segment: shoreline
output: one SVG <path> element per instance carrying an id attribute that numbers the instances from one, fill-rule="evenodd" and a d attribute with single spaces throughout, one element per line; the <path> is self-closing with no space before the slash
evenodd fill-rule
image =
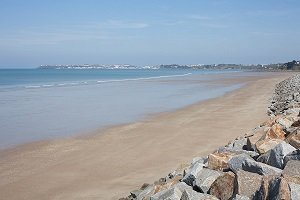
<path id="1" fill-rule="evenodd" d="M 1 176 L 0 187 L 0 192 L 7 195 L 8 199 L 18 199 L 18 194 L 30 199 L 90 199 L 94 198 L 113 199 L 123 196 L 129 191 L 146 182 L 151 182 L 162 176 L 180 163 L 190 162 L 189 158 L 198 155 L 204 155 L 233 138 L 254 127 L 257 123 L 262 121 L 266 112 L 266 97 L 271 94 L 273 84 L 291 75 L 290 73 L 275 73 L 273 78 L 271 74 L 260 77 L 250 77 L 242 88 L 229 92 L 219 97 L 207 100 L 170 112 L 160 113 L 138 122 L 116 126 L 101 131 L 105 134 L 98 134 L 76 137 L 72 139 L 47 141 L 24 145 L 8 150 L 0 151 Z M 240 123 L 230 129 L 226 123 L 235 122 L 229 118 L 239 117 Z M 224 132 L 223 136 L 209 131 L 209 125 L 214 125 L 215 131 Z M 255 118 L 251 123 L 247 117 L 248 111 L 259 115 L 250 115 Z M 250 99 L 258 102 L 247 102 L 249 105 L 238 105 L 244 100 L 248 101 Z M 237 112 L 242 112 L 245 116 L 232 116 Z M 36 186 L 40 190 L 34 194 L 30 194 Z M 255 89 L 260 90 L 265 89 L 259 94 L 253 93 Z M 250 108 L 248 106 L 258 104 L 258 108 Z M 219 137 L 202 138 L 210 135 Z M 256 99 L 253 95 L 257 95 L 261 99 Z M 176 153 L 177 157 L 169 157 Z M 30 185 L 26 188 L 21 184 Z M 210 116 L 201 116 L 205 113 Z M 246 127 L 241 125 L 248 123 Z M 205 151 L 200 146 L 204 146 Z M 226 119 L 222 118 L 221 113 Z M 40 181 L 44 184 L 39 185 Z M 267 90 L 268 94 L 264 94 Z"/>

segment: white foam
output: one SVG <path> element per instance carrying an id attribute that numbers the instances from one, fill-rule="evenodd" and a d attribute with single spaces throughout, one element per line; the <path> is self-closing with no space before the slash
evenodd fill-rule
<path id="1" fill-rule="evenodd" d="M 97 83 L 103 83 L 118 82 L 135 81 L 144 80 L 159 79 L 164 78 L 181 77 L 190 75 L 193 73 L 185 73 L 187 74 L 173 75 L 157 76 L 151 77 L 135 78 L 125 79 L 121 79 L 103 80 L 99 80 L 95 82 Z M 41 85 L 25 86 L 25 88 L 29 89 L 45 87 L 65 86 L 69 86 L 78 85 L 88 84 L 88 82 L 87 81 L 83 81 L 81 82 L 70 82 L 55 84 L 45 84 Z"/>
<path id="2" fill-rule="evenodd" d="M 185 73 L 187 74 L 175 75 L 170 75 L 162 76 L 150 77 L 140 78 L 124 79 L 107 80 L 106 81 L 102 80 L 97 81 L 97 83 L 103 83 L 116 82 L 131 81 L 145 80 L 156 79 L 166 78 L 179 77 L 187 76 L 193 74 L 191 73 Z"/>
<path id="3" fill-rule="evenodd" d="M 55 85 L 51 84 L 46 84 L 41 86 L 45 87 L 53 87 Z"/>
<path id="4" fill-rule="evenodd" d="M 26 86 L 24 87 L 29 89 L 32 88 L 40 88 L 42 86 Z"/>

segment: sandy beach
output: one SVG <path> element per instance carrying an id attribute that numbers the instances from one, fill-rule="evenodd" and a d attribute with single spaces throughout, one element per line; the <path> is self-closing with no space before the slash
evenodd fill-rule
<path id="1" fill-rule="evenodd" d="M 109 128 L 89 136 L 60 140 L 38 142 L 24 145 L 14 148 L 0 151 L 0 199 L 30 199 L 34 200 L 49 199 L 117 199 L 128 195 L 130 191 L 136 189 L 144 183 L 151 183 L 166 175 L 180 164 L 189 163 L 193 157 L 205 155 L 238 136 L 246 133 L 267 119 L 266 110 L 275 84 L 292 75 L 292 73 L 267 73 L 260 76 L 243 76 L 228 80 L 222 80 L 225 84 L 231 82 L 246 84 L 240 89 L 228 93 L 221 97 L 204 101 L 172 112 L 158 114 L 140 122 Z"/>

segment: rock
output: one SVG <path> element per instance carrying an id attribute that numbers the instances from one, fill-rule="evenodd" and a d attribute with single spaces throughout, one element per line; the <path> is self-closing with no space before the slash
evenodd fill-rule
<path id="1" fill-rule="evenodd" d="M 178 188 L 174 187 L 167 190 L 164 190 L 160 192 L 156 193 L 156 194 L 150 197 L 150 200 L 180 200 L 182 193 Z"/>
<path id="2" fill-rule="evenodd" d="M 259 174 L 262 175 L 280 175 L 282 171 L 282 170 L 268 165 L 263 163 L 257 162 L 253 160 L 249 159 L 245 159 L 242 164 L 242 168 L 245 172 L 246 171 Z"/>
<path id="3" fill-rule="evenodd" d="M 262 181 L 262 176 L 255 173 L 247 172 L 242 170 L 238 170 L 236 174 L 236 186 L 237 194 L 242 195 L 248 197 L 252 199 L 260 188 Z"/>
<path id="4" fill-rule="evenodd" d="M 272 175 L 270 176 L 263 176 L 262 179 L 262 183 L 259 190 L 256 192 L 254 198 L 253 196 L 253 200 L 266 200 L 268 199 L 269 191 L 269 183 L 276 178 L 274 177 L 276 176 L 272 176 Z"/>
<path id="5" fill-rule="evenodd" d="M 246 149 L 247 145 L 247 138 L 241 137 L 242 138 L 238 138 L 233 141 L 232 144 L 231 150 L 234 151 L 241 151 Z"/>
<path id="6" fill-rule="evenodd" d="M 287 162 L 291 160 L 300 160 L 300 149 L 298 149 L 288 154 L 284 157 L 284 161 L 282 162 L 284 162 L 284 166 L 286 166 Z"/>
<path id="7" fill-rule="evenodd" d="M 277 124 L 275 124 L 268 130 L 266 134 L 266 138 L 271 139 L 279 139 L 284 140 L 285 138 L 285 132 L 284 132 L 282 127 L 281 125 L 276 123 Z"/>
<path id="8" fill-rule="evenodd" d="M 139 194 L 136 199 L 139 200 L 143 200 L 147 198 L 149 199 L 151 195 L 152 196 L 153 195 L 155 190 L 154 185 L 148 185 L 147 187 L 142 190 Z"/>
<path id="9" fill-rule="evenodd" d="M 207 193 L 211 186 L 214 181 L 220 176 L 225 174 L 219 171 L 211 170 L 212 169 L 203 168 L 198 174 L 196 179 L 193 185 L 202 192 L 205 193 Z"/>
<path id="10" fill-rule="evenodd" d="M 234 190 L 235 174 L 231 172 L 227 172 L 223 175 L 217 178 L 211 186 L 209 193 L 214 196 L 220 199 L 221 200 L 226 200 L 230 199 L 233 195 Z"/>
<path id="11" fill-rule="evenodd" d="M 259 154 L 258 153 L 254 151 L 240 150 L 234 150 L 231 148 L 225 147 L 221 147 L 218 149 L 218 153 L 232 153 L 233 155 L 246 154 L 253 158 L 255 158 L 259 156 Z"/>
<path id="12" fill-rule="evenodd" d="M 193 183 L 197 176 L 198 172 L 202 170 L 204 165 L 203 163 L 197 162 L 196 162 L 187 173 L 182 180 L 182 181 L 191 186 L 193 185 Z"/>
<path id="13" fill-rule="evenodd" d="M 209 154 L 208 159 L 208 168 L 215 170 L 221 170 L 228 169 L 228 161 L 237 153 L 231 152 L 215 152 L 211 154 Z"/>
<path id="14" fill-rule="evenodd" d="M 176 176 L 182 176 L 182 178 L 185 174 L 185 170 L 186 171 L 189 169 L 190 165 L 188 164 L 182 164 L 178 166 L 177 169 L 176 169 L 172 172 L 168 174 L 168 179 L 171 179 Z"/>
<path id="15" fill-rule="evenodd" d="M 242 169 L 242 166 L 245 160 L 248 159 L 255 161 L 252 158 L 245 154 L 238 154 L 240 155 L 233 156 L 228 162 L 229 167 L 235 174 L 238 170 Z"/>
<path id="16" fill-rule="evenodd" d="M 176 187 L 182 192 L 186 189 L 192 188 L 184 182 L 180 182 L 174 185 L 174 187 Z"/>
<path id="17" fill-rule="evenodd" d="M 194 159 L 193 157 L 192 164 L 193 165 L 198 162 L 203 164 L 207 163 L 207 158 L 199 157 L 195 157 Z"/>
<path id="18" fill-rule="evenodd" d="M 283 161 L 285 156 L 290 153 L 297 149 L 294 148 L 294 147 L 287 143 L 283 141 L 281 143 L 277 145 L 272 149 L 271 149 L 267 152 L 259 157 L 258 157 L 257 161 L 262 162 L 277 168 L 283 169 L 284 165 L 284 163 Z"/>
<path id="19" fill-rule="evenodd" d="M 280 177 L 276 177 L 276 178 L 272 180 L 269 184 L 269 192 L 268 197 L 269 199 L 280 200 L 284 199 L 285 200 L 290 200 L 291 195 L 290 190 L 288 183 L 284 178 Z"/>
<path id="20" fill-rule="evenodd" d="M 278 200 L 285 199 L 289 200 L 290 198 L 290 189 L 287 181 L 285 178 L 277 176 L 264 176 L 263 179 L 262 184 L 259 190 L 255 195 L 253 198 L 255 200 L 267 200 L 271 199 Z"/>
<path id="21" fill-rule="evenodd" d="M 287 142 L 297 149 L 299 149 L 300 147 L 300 130 L 297 130 L 295 131 L 289 135 L 286 139 Z"/>
<path id="22" fill-rule="evenodd" d="M 277 123 L 281 125 L 284 129 L 286 129 L 290 127 L 291 127 L 291 125 L 295 122 L 293 120 L 286 117 L 282 118 L 280 118 L 276 120 Z"/>
<path id="23" fill-rule="evenodd" d="M 256 143 L 256 148 L 260 154 L 264 154 L 265 153 L 271 149 L 272 149 L 277 145 L 281 143 L 283 141 L 280 139 L 264 139 L 266 140 L 261 140 Z"/>
<path id="24" fill-rule="evenodd" d="M 299 200 L 300 198 L 300 185 L 298 184 L 297 184 L 290 182 L 289 184 L 291 192 L 291 200 Z"/>
<path id="25" fill-rule="evenodd" d="M 253 136 L 247 138 L 247 150 L 250 150 L 255 151 L 256 149 L 255 143 L 256 144 L 266 133 L 266 132 L 265 128 L 261 128 L 257 130 Z"/>
<path id="26" fill-rule="evenodd" d="M 165 180 L 161 181 L 161 180 L 154 183 L 155 187 L 154 194 L 155 194 L 161 191 L 169 189 L 175 185 L 179 183 L 182 177 L 180 176 L 176 176 L 172 179 L 170 179 L 166 182 L 163 181 Z"/>
<path id="27" fill-rule="evenodd" d="M 286 165 L 283 171 L 282 172 L 283 177 L 287 179 L 289 181 L 287 182 L 292 182 L 298 184 L 300 184 L 300 161 L 298 160 L 290 160 Z"/>
<path id="28" fill-rule="evenodd" d="M 200 193 L 195 191 L 191 189 L 188 189 L 183 192 L 180 200 L 217 200 L 219 199 L 211 195 Z"/>
<path id="29" fill-rule="evenodd" d="M 133 198 L 137 198 L 139 195 L 143 190 L 139 189 L 140 190 L 135 190 L 130 192 L 130 194 Z"/>
<path id="30" fill-rule="evenodd" d="M 242 196 L 237 194 L 232 200 L 250 200 L 250 198 L 246 196 Z"/>

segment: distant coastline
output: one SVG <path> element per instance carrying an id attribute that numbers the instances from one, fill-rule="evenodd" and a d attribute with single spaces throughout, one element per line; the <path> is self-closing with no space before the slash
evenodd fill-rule
<path id="1" fill-rule="evenodd" d="M 113 64 L 109 65 L 99 64 L 80 64 L 60 65 L 42 65 L 37 68 L 42 69 L 150 69 L 154 70 L 161 69 L 185 69 L 208 70 L 250 70 L 259 71 L 290 70 L 300 70 L 300 61 L 294 60 L 286 63 L 264 64 L 194 64 L 188 65 L 172 64 L 150 65 L 140 66 L 128 64 Z"/>

